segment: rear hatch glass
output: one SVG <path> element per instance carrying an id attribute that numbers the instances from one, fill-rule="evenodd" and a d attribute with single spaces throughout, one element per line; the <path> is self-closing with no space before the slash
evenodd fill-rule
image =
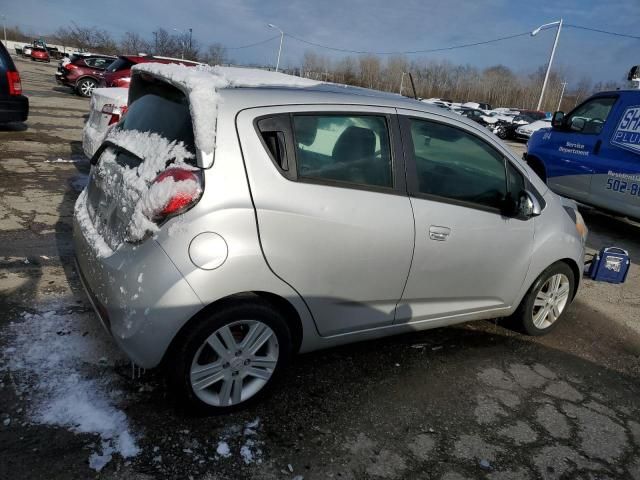
<path id="1" fill-rule="evenodd" d="M 177 89 L 165 83 L 149 83 L 142 96 L 130 104 L 127 113 L 113 131 L 108 134 L 106 139 L 123 148 L 106 147 L 92 171 L 87 188 L 86 201 L 86 211 L 96 231 L 113 251 L 125 241 L 131 240 L 132 230 L 140 231 L 140 220 L 133 217 L 141 210 L 138 205 L 154 178 L 169 166 L 182 165 L 196 170 L 194 135 L 187 97 Z"/>

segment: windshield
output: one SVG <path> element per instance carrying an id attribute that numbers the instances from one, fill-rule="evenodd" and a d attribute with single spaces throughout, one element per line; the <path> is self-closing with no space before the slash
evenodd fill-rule
<path id="1" fill-rule="evenodd" d="M 123 130 L 132 130 L 155 133 L 170 141 L 182 142 L 188 151 L 195 155 L 194 134 L 189 107 L 188 99 L 181 91 L 164 83 L 159 82 L 148 85 L 145 93 L 130 105 L 126 114 L 117 127 Z"/>
<path id="2" fill-rule="evenodd" d="M 106 70 L 106 71 L 111 73 L 131 68 L 135 63 L 125 58 L 120 57 L 111 64 Z"/>

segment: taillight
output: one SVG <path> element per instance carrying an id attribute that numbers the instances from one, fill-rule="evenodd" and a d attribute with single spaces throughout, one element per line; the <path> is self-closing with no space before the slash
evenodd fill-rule
<path id="1" fill-rule="evenodd" d="M 21 81 L 19 73 L 16 71 L 7 71 L 6 76 L 7 74 L 7 80 L 9 87 L 9 95 L 22 95 L 22 90 Z"/>
<path id="2" fill-rule="evenodd" d="M 146 217 L 158 223 L 167 218 L 184 212 L 197 203 L 202 193 L 202 183 L 200 175 L 197 170 L 190 170 L 183 168 L 170 168 L 157 176 L 151 185 L 144 201 L 144 210 Z"/>
<path id="3" fill-rule="evenodd" d="M 106 114 L 111 116 L 107 125 L 111 125 L 119 122 L 119 121 L 124 115 L 127 111 L 127 106 L 118 107 L 112 104 L 106 104 L 101 108 L 101 113 Z"/>
<path id="4" fill-rule="evenodd" d="M 69 64 L 64 65 L 63 69 L 64 68 L 70 71 L 79 67 L 77 66 L 72 63 L 67 63 Z"/>

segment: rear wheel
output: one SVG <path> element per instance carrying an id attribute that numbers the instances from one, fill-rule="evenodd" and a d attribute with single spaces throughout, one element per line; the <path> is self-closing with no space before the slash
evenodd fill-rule
<path id="1" fill-rule="evenodd" d="M 78 94 L 84 97 L 90 97 L 97 84 L 97 83 L 94 79 L 86 78 L 79 81 L 76 86 L 76 90 Z"/>
<path id="2" fill-rule="evenodd" d="M 292 341 L 286 322 L 282 315 L 264 302 L 228 304 L 213 314 L 197 323 L 179 339 L 173 350 L 168 370 L 169 384 L 181 403 L 199 413 L 210 414 L 223 414 L 243 407 L 264 395 L 291 355 Z"/>
<path id="3" fill-rule="evenodd" d="M 571 302 L 575 283 L 575 278 L 572 270 L 566 263 L 560 262 L 549 267 L 541 274 L 525 296 L 517 310 L 510 318 L 512 324 L 523 332 L 533 336 L 543 335 L 554 329 L 562 318 L 568 306 Z"/>

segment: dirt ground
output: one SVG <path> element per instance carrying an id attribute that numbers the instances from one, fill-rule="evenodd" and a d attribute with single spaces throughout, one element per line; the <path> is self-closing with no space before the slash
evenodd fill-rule
<path id="1" fill-rule="evenodd" d="M 492 322 L 480 322 L 407 335 L 298 356 L 265 402 L 233 415 L 215 418 L 193 418 L 173 405 L 157 372 L 146 372 L 133 380 L 129 364 L 112 346 L 81 292 L 73 263 L 70 228 L 74 201 L 86 181 L 89 165 L 81 150 L 81 133 L 89 102 L 54 84 L 55 66 L 16 60 L 31 107 L 28 123 L 0 128 L 0 479 L 141 479 L 164 478 L 223 479 L 417 478 L 434 479 L 640 479 L 640 273 L 635 264 L 625 285 L 597 284 L 587 280 L 560 326 L 548 337 L 533 339 L 516 334 Z M 105 421 L 127 426 L 140 452 L 126 459 L 116 453 L 100 472 L 90 467 L 90 459 L 115 441 L 108 431 L 99 436 L 75 411 L 86 399 L 73 396 L 75 386 L 84 386 L 92 400 L 112 415 Z M 640 258 L 640 225 L 585 209 L 591 250 L 613 244 L 629 249 L 633 260 Z M 68 399 L 63 413 L 55 400 Z M 520 155 L 524 145 L 512 144 Z"/>

